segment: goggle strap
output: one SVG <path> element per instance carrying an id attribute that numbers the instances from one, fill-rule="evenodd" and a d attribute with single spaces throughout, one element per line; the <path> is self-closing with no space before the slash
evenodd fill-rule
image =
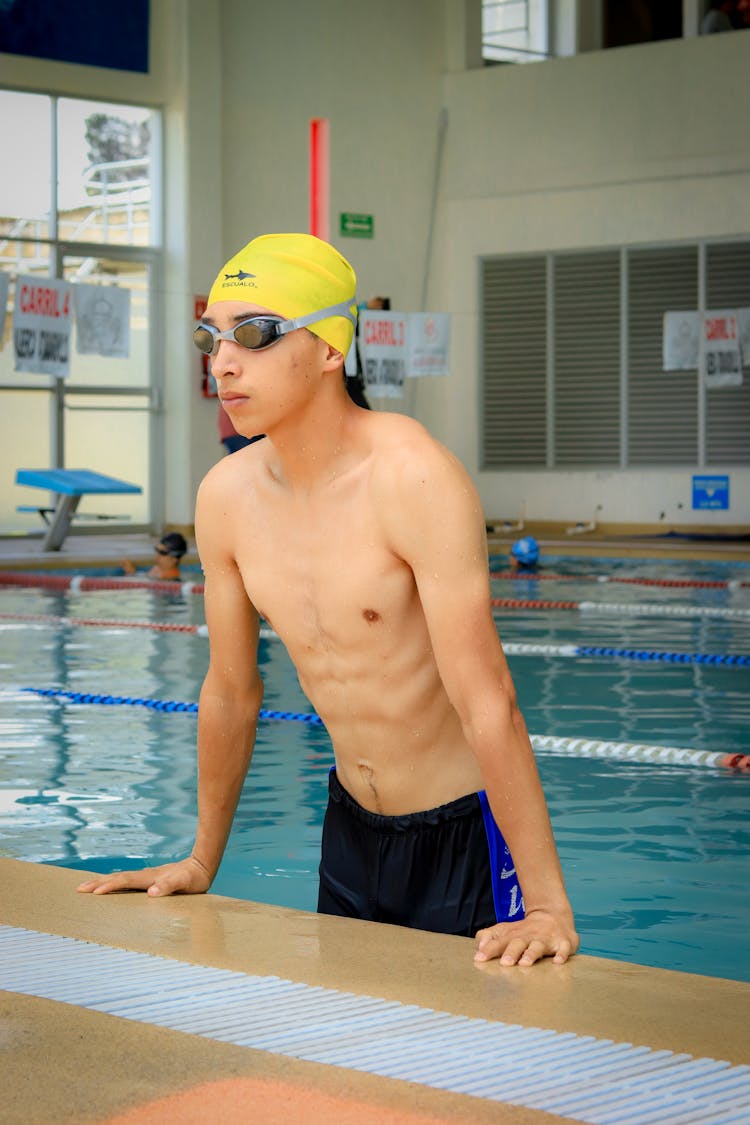
<path id="1" fill-rule="evenodd" d="M 356 325 L 356 314 L 351 312 L 351 306 L 356 302 L 353 296 L 350 300 L 290 320 L 286 320 L 277 326 L 277 334 L 281 336 L 295 330 L 334 316 L 342 316 L 348 319 L 352 324 Z"/>

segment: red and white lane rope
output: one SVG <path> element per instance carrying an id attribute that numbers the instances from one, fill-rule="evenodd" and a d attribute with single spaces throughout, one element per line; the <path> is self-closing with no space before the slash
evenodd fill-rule
<path id="1" fill-rule="evenodd" d="M 90 577 L 81 575 L 31 574 L 5 571 L 0 573 L 0 586 L 14 586 L 28 588 L 38 587 L 62 591 L 69 590 L 75 593 L 92 591 L 145 589 L 160 593 L 180 594 L 185 596 L 194 595 L 202 595 L 204 591 L 204 583 L 182 583 L 175 581 L 160 581 L 151 579 Z"/>
<path id="2" fill-rule="evenodd" d="M 114 629 L 135 629 L 190 634 L 205 637 L 209 636 L 206 624 L 184 624 L 90 618 L 90 619 L 61 616 L 24 614 L 2 612 L 0 616 L 0 621 L 17 621 L 44 627 L 52 626 L 95 627 Z M 278 639 L 275 631 L 261 627 L 259 635 L 264 639 Z"/>
<path id="3" fill-rule="evenodd" d="M 584 612 L 597 612 L 624 615 L 736 618 L 750 619 L 750 608 L 679 605 L 666 605 L 655 603 L 610 603 L 586 601 L 567 601 L 557 600 L 492 598 L 490 603 L 493 608 L 533 610 L 563 609 Z"/>
<path id="4" fill-rule="evenodd" d="M 680 579 L 609 575 L 603 574 L 561 574 L 533 571 L 514 570 L 514 571 L 490 572 L 490 578 L 494 580 L 589 581 L 601 583 L 616 583 L 679 588 L 724 589 L 736 589 L 750 586 L 750 580 L 746 581 L 735 579 L 716 580 Z"/>
<path id="5" fill-rule="evenodd" d="M 149 589 L 155 592 L 178 593 L 187 596 L 204 594 L 204 583 L 165 581 L 148 579 L 49 574 L 45 575 L 6 571 L 0 573 L 0 586 L 43 587 L 60 590 L 69 589 L 73 592 L 104 590 Z M 490 578 L 495 580 L 552 581 L 591 581 L 599 583 L 615 583 L 670 588 L 720 589 L 734 590 L 741 588 L 750 588 L 750 581 L 736 579 L 710 580 L 673 579 L 609 575 L 581 575 L 515 571 L 500 572 L 490 571 Z"/>
<path id="6" fill-rule="evenodd" d="M 530 735 L 535 752 L 553 755 L 640 762 L 664 765 L 675 765 L 719 767 L 750 772 L 750 755 L 738 753 L 725 753 L 666 746 L 537 735 Z"/>

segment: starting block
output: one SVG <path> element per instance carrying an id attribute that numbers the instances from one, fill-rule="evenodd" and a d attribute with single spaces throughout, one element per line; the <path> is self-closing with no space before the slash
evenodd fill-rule
<path id="1" fill-rule="evenodd" d="M 67 535 L 81 499 L 84 495 L 115 494 L 139 494 L 143 491 L 141 487 L 122 480 L 89 470 L 57 469 L 17 469 L 15 483 L 45 490 L 55 494 L 54 508 L 44 504 L 37 507 L 25 506 L 21 510 L 38 511 L 48 525 L 42 547 L 45 551 L 59 550 Z"/>

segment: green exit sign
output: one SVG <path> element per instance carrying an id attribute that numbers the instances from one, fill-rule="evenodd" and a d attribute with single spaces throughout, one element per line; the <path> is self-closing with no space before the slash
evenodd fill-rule
<path id="1" fill-rule="evenodd" d="M 365 238 L 373 239 L 374 233 L 374 216 L 369 214 L 343 212 L 345 213 L 340 213 L 340 225 L 339 229 L 342 236 Z"/>

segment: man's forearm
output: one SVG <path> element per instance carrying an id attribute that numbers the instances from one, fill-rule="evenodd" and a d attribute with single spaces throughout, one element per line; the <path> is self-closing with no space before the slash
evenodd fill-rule
<path id="1" fill-rule="evenodd" d="M 546 802 L 526 728 L 517 712 L 514 717 L 500 724 L 500 733 L 490 740 L 481 735 L 475 746 L 492 812 L 511 852 L 527 910 L 543 909 L 555 912 L 571 912 Z"/>
<path id="2" fill-rule="evenodd" d="M 212 880 L 221 862 L 252 755 L 256 732 L 259 703 L 249 700 L 243 703 L 209 694 L 205 690 L 201 693 L 198 727 L 198 824 L 193 854 Z"/>

